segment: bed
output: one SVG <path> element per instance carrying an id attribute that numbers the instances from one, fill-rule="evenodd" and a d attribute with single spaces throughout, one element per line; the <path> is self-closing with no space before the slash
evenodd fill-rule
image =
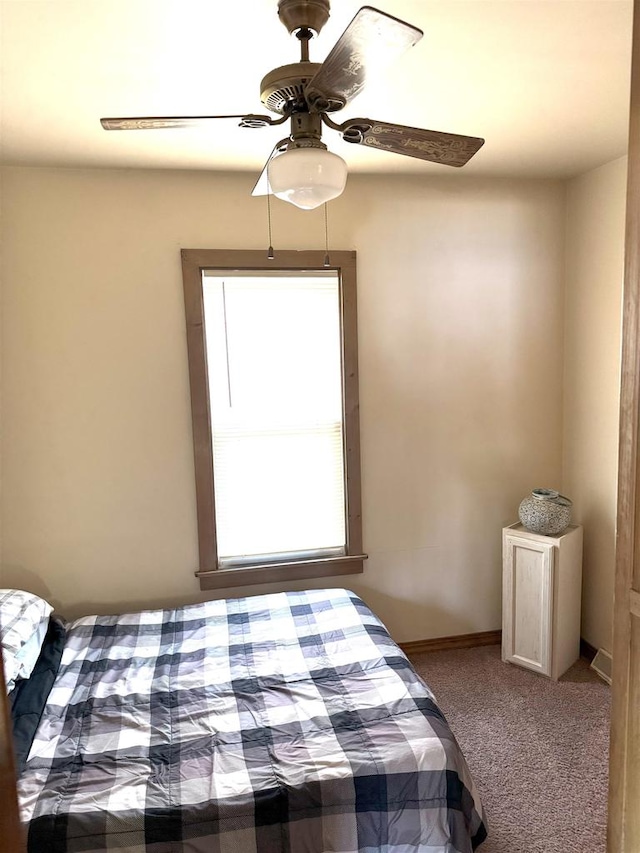
<path id="1" fill-rule="evenodd" d="M 392 853 L 469 853 L 487 837 L 482 807 L 462 753 L 430 691 L 379 620 L 357 595 L 345 589 L 324 589 L 211 601 L 182 608 L 83 618 L 64 624 L 46 612 L 47 632 L 37 662 L 27 677 L 13 679 L 11 694 L 19 769 L 18 795 L 30 853 L 88 853 L 110 850 L 126 853 Z"/>

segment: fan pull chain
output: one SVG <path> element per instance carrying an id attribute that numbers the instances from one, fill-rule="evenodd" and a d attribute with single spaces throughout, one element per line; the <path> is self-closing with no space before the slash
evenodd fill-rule
<path id="1" fill-rule="evenodd" d="M 272 231 L 271 210 L 271 206 L 270 199 L 271 195 L 268 191 L 267 196 L 268 227 L 269 247 L 268 245 L 267 257 L 270 261 L 275 258 L 274 251 L 272 244 Z"/>
<path id="2" fill-rule="evenodd" d="M 324 204 L 324 213 L 325 235 L 325 246 L 324 267 L 330 267 L 330 262 L 328 244 L 328 212 L 327 201 Z"/>

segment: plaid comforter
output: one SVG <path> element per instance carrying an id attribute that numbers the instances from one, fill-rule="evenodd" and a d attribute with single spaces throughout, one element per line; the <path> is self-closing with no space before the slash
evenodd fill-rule
<path id="1" fill-rule="evenodd" d="M 28 853 L 63 853 L 116 850 L 120 853 L 261 853 L 468 853 L 485 838 L 481 807 L 462 754 L 430 692 L 380 622 L 354 593 L 338 589 L 276 594 L 207 602 L 174 610 L 147 611 L 115 617 L 88 617 L 70 623 L 61 665 L 18 787 L 23 820 L 29 822 Z"/>

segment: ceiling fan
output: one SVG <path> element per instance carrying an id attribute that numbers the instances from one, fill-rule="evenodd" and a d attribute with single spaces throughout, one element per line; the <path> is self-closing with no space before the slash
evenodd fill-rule
<path id="1" fill-rule="evenodd" d="M 273 194 L 304 209 L 311 209 L 339 195 L 345 188 L 347 164 L 339 156 L 328 151 L 321 139 L 323 125 L 339 132 L 345 141 L 449 166 L 462 167 L 484 144 L 481 138 L 416 128 L 365 118 L 352 118 L 337 124 L 331 117 L 358 95 L 373 72 L 378 73 L 396 57 L 419 41 L 423 34 L 418 28 L 372 7 L 364 6 L 359 10 L 322 63 L 309 62 L 309 40 L 320 32 L 329 17 L 330 0 L 278 0 L 278 15 L 290 33 L 300 41 L 301 57 L 299 62 L 275 68 L 262 79 L 260 90 L 261 101 L 267 109 L 279 116 L 247 114 L 241 115 L 108 118 L 99 120 L 105 130 L 163 129 L 189 126 L 221 119 L 240 119 L 240 127 L 258 128 L 290 122 L 290 134 L 275 145 L 253 190 L 252 195 Z"/>

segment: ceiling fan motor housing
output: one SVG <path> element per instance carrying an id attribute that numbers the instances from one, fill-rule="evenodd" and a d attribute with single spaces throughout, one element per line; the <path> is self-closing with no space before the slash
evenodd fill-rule
<path id="1" fill-rule="evenodd" d="M 320 63 L 300 62 L 277 68 L 268 73 L 262 80 L 260 97 L 263 104 L 272 112 L 284 114 L 292 104 L 304 104 L 304 91 L 306 86 L 315 75 L 320 67 Z"/>
<path id="2" fill-rule="evenodd" d="M 318 35 L 328 19 L 330 6 L 329 0 L 278 0 L 278 15 L 290 34 L 302 29 L 310 29 Z"/>

